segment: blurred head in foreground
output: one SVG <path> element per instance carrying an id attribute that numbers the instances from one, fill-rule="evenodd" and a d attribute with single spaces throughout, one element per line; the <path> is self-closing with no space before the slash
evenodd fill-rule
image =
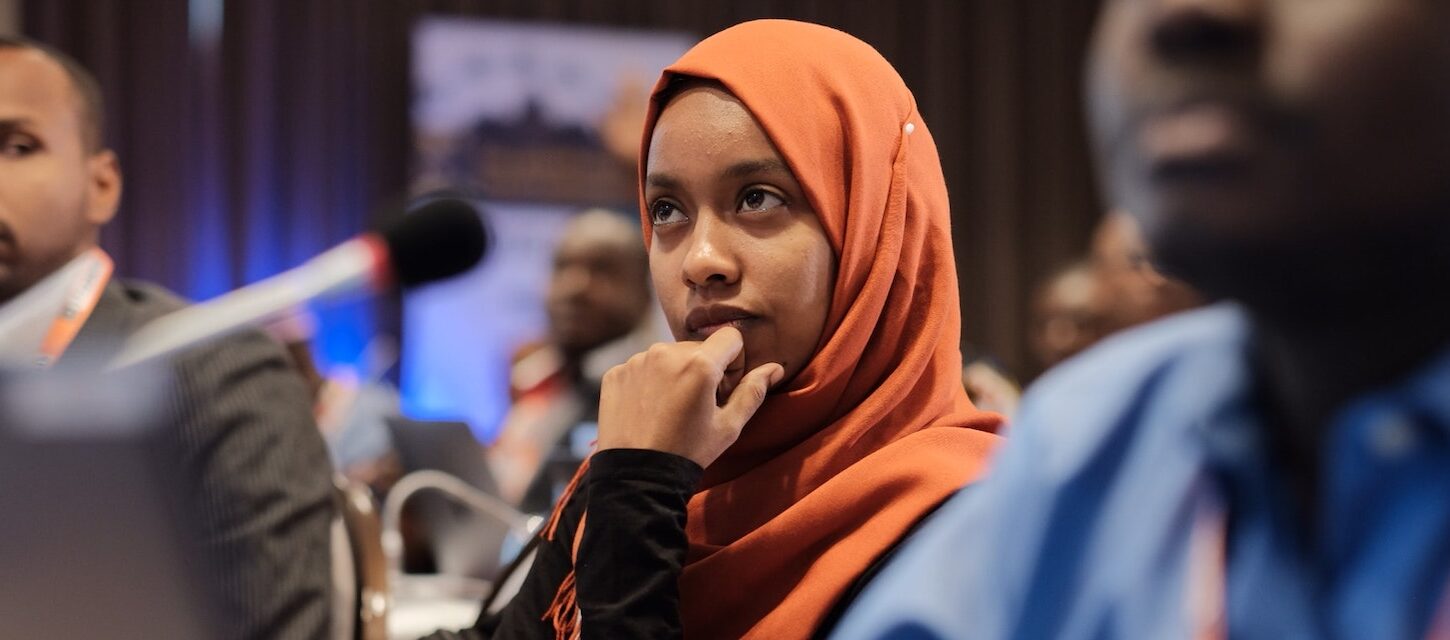
<path id="1" fill-rule="evenodd" d="M 1262 318 L 1294 322 L 1306 315 L 1356 317 L 1402 307 L 1428 282 L 1450 281 L 1450 214 L 1450 24 L 1450 4 L 1410 0 L 1322 3 L 1277 1 L 1155 2 L 1121 0 L 1109 3 L 1103 16 L 1090 69 L 1090 103 L 1099 159 L 1110 194 L 1138 219 L 1158 264 L 1212 296 L 1240 298 Z"/>

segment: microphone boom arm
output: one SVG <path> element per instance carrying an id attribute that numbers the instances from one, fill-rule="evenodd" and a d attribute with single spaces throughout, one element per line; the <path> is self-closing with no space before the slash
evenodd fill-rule
<path id="1" fill-rule="evenodd" d="M 278 319 L 307 301 L 356 289 L 378 279 L 380 273 L 386 274 L 386 250 L 375 236 L 363 236 L 349 241 L 317 256 L 300 266 L 217 298 L 173 312 L 151 321 L 129 337 L 107 367 L 112 371 L 150 360 L 167 356 L 246 327 Z"/>

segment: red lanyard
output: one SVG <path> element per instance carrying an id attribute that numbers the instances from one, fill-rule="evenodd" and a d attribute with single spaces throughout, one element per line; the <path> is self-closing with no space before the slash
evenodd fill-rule
<path id="1" fill-rule="evenodd" d="M 1189 636 L 1192 640 L 1225 640 L 1227 636 L 1226 600 L 1227 596 L 1227 563 L 1226 548 L 1227 526 L 1226 512 L 1216 491 L 1204 486 L 1199 492 L 1200 497 L 1190 533 L 1188 560 L 1188 583 L 1185 592 L 1185 609 L 1191 632 Z"/>
<path id="2" fill-rule="evenodd" d="M 41 344 L 36 363 L 39 367 L 48 367 L 56 361 L 69 346 L 93 311 L 112 274 L 114 266 L 110 257 L 99 248 L 93 248 L 88 256 L 89 262 L 83 278 L 71 284 L 63 306 L 47 331 Z"/>
<path id="3" fill-rule="evenodd" d="M 1185 591 L 1185 610 L 1192 640 L 1224 640 L 1228 639 L 1226 606 L 1227 594 L 1227 512 L 1216 492 L 1208 488 L 1202 488 L 1189 541 L 1187 587 Z M 1425 640 L 1450 640 L 1450 587 L 1446 587 Z"/>

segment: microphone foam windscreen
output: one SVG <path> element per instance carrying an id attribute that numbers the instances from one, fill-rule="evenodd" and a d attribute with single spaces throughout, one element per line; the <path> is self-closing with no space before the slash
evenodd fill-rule
<path id="1" fill-rule="evenodd" d="M 387 246 L 395 275 L 400 285 L 407 287 L 443 279 L 463 273 L 477 264 L 485 254 L 489 241 L 480 215 L 473 205 L 464 200 L 456 198 L 443 198 L 427 203 L 379 231 Z"/>

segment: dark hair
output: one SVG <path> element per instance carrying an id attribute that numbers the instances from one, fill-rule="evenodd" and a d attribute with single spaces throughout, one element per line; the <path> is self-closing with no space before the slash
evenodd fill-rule
<path id="1" fill-rule="evenodd" d="M 92 152 L 99 151 L 103 146 L 104 102 L 98 81 L 92 73 L 71 56 L 47 44 L 21 36 L 0 36 L 0 50 L 9 49 L 28 49 L 37 51 L 58 63 L 65 71 L 80 101 L 80 113 L 82 125 L 82 140 L 87 150 Z"/>
<path id="2" fill-rule="evenodd" d="M 661 109 L 686 90 L 698 87 L 708 87 L 718 89 L 727 93 L 733 93 L 720 81 L 715 79 L 676 73 L 672 73 L 666 85 L 654 98 Z"/>

